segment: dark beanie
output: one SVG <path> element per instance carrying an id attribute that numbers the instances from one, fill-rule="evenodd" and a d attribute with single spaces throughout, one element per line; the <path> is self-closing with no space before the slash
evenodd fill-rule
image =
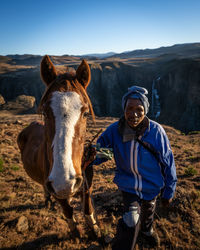
<path id="1" fill-rule="evenodd" d="M 146 89 L 142 87 L 137 86 L 133 86 L 129 88 L 128 87 L 128 91 L 122 98 L 122 106 L 123 110 L 125 110 L 125 106 L 128 99 L 130 98 L 135 99 L 139 99 L 142 103 L 144 107 L 145 115 L 148 113 L 149 109 L 149 104 L 147 96 L 146 96 L 148 93 L 147 89 Z"/>

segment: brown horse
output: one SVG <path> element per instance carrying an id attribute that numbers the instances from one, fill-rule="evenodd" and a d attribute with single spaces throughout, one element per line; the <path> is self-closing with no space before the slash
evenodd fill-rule
<path id="1" fill-rule="evenodd" d="M 84 143 L 85 137 L 87 116 L 89 111 L 94 115 L 91 103 L 86 91 L 86 89 L 90 82 L 91 74 L 89 66 L 85 60 L 82 61 L 75 73 L 69 73 L 59 74 L 48 56 L 44 56 L 41 62 L 41 77 L 46 85 L 46 90 L 41 100 L 38 111 L 44 115 L 44 124 L 33 122 L 19 134 L 17 140 L 24 168 L 28 175 L 35 181 L 43 185 L 45 191 L 54 196 L 57 201 L 62 205 L 63 212 L 66 217 L 71 230 L 75 230 L 75 221 L 73 215 L 73 208 L 69 205 L 71 197 L 80 189 L 83 180 L 81 167 L 84 150 Z M 89 188 L 85 187 L 85 198 L 84 211 L 87 222 L 96 233 L 99 231 L 93 212 L 90 196 L 93 172 L 92 167 L 85 171 L 88 180 Z"/>

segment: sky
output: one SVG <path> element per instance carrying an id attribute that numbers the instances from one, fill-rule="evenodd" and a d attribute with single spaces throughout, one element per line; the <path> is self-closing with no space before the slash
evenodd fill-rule
<path id="1" fill-rule="evenodd" d="M 138 49 L 157 48 L 164 46 L 171 46 L 176 44 L 200 42 L 200 0 L 0 0 L 0 55 L 16 54 L 55 55 L 81 55 L 95 53 L 101 53 L 114 52 L 119 53 Z"/>

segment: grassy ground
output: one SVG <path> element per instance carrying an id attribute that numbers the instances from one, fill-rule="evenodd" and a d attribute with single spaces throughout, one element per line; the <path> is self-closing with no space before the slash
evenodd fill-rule
<path id="1" fill-rule="evenodd" d="M 18 148 L 16 142 L 17 134 L 33 120 L 41 120 L 40 116 L 34 115 L 16 116 L 3 114 L 0 118 L 0 224 L 0 247 L 3 249 L 105 249 L 110 249 L 110 246 L 103 247 L 102 243 L 95 238 L 86 226 L 79 197 L 74 198 L 73 203 L 75 214 L 75 218 L 79 222 L 78 226 L 81 237 L 76 237 L 71 234 L 60 207 L 54 201 L 54 210 L 45 209 L 44 200 L 43 189 L 29 178 L 23 169 Z M 161 239 L 161 245 L 160 249 L 200 249 L 200 138 L 200 133 L 185 135 L 178 131 L 170 127 L 164 126 L 170 140 L 173 150 L 177 167 L 178 181 L 176 195 L 169 209 L 165 210 L 161 209 L 159 199 L 156 212 L 155 221 L 155 227 Z M 99 223 L 103 234 L 115 233 L 117 222 L 122 212 L 121 196 L 112 180 L 114 176 L 114 170 L 115 166 L 113 161 L 110 161 L 94 168 L 93 195 Z M 97 118 L 97 122 L 95 126 L 89 122 L 87 135 L 90 139 L 100 128 L 104 129 L 116 119 L 113 118 Z M 143 242 L 138 242 L 137 249 L 150 249 Z"/>

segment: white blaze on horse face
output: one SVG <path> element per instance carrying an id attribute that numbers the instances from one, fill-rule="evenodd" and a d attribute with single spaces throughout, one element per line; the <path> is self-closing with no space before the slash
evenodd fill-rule
<path id="1" fill-rule="evenodd" d="M 73 139 L 75 132 L 75 126 L 80 117 L 82 104 L 79 95 L 75 92 L 59 92 L 57 91 L 53 93 L 51 101 L 51 106 L 55 119 L 55 134 L 52 145 L 53 149 L 53 167 L 49 177 L 49 180 L 56 194 L 61 195 L 65 195 L 68 193 L 72 193 L 75 183 L 75 179 L 76 174 L 75 170 L 73 166 L 72 155 L 72 145 Z"/>

